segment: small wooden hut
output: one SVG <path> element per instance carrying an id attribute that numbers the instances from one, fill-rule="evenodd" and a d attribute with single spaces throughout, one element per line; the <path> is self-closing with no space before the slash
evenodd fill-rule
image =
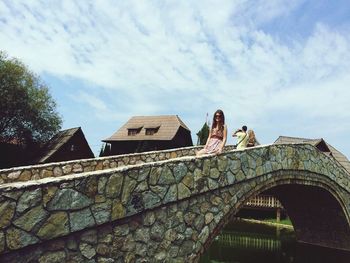
<path id="1" fill-rule="evenodd" d="M 135 116 L 131 118 L 116 132 L 110 137 L 102 141 L 111 145 L 109 155 L 113 155 L 130 153 L 151 151 L 169 149 L 189 146 L 193 145 L 191 136 L 191 132 L 189 129 L 177 115 L 164 115 L 160 116 Z"/>
<path id="2" fill-rule="evenodd" d="M 66 129 L 61 131 L 53 137 L 50 141 L 45 144 L 37 161 L 37 163 L 44 163 L 64 161 L 82 159 L 93 158 L 94 155 L 87 141 L 81 128 L 77 126 L 77 128 Z"/>

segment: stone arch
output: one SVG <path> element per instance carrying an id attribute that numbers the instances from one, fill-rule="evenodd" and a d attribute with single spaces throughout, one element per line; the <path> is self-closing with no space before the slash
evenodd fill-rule
<path id="1" fill-rule="evenodd" d="M 333 247 L 338 249 L 341 248 L 346 250 L 350 250 L 350 212 L 347 208 L 350 202 L 346 199 L 347 191 L 338 184 L 331 180 L 326 176 L 305 171 L 279 170 L 253 179 L 249 182 L 240 183 L 241 187 L 234 185 L 226 190 L 228 191 L 238 189 L 237 195 L 233 195 L 231 209 L 225 213 L 200 250 L 197 258 L 199 259 L 203 253 L 210 245 L 216 236 L 237 213 L 242 208 L 246 201 L 253 196 L 261 193 L 269 189 L 277 189 L 281 190 L 281 187 L 291 187 L 288 189 L 282 189 L 287 191 L 299 188 L 304 195 L 309 190 L 314 194 L 318 192 L 320 195 L 316 197 L 320 197 L 322 202 L 330 202 L 331 207 L 335 207 L 327 220 L 337 218 L 337 223 L 341 223 L 341 227 L 328 226 L 332 228 L 332 234 L 324 233 L 316 238 L 312 235 L 300 235 L 306 229 L 300 229 L 300 226 L 295 226 L 298 241 L 315 244 L 322 246 Z M 286 208 L 289 213 L 291 209 L 288 203 L 291 200 L 286 200 L 279 192 L 279 198 L 283 205 L 289 206 L 289 210 Z M 310 220 L 316 220 L 312 215 Z M 328 230 L 324 228 L 318 230 Z M 293 224 L 295 223 L 291 217 Z M 316 223 L 313 221 L 310 223 Z"/>
<path id="2" fill-rule="evenodd" d="M 7 210 L 12 222 L 5 217 L 1 222 L 6 226 L 0 232 L 0 261 L 9 262 L 26 262 L 30 258 L 34 261 L 43 261 L 54 256 L 62 258 L 61 262 L 74 258 L 84 262 L 91 259 L 125 262 L 142 262 L 146 259 L 150 262 L 196 262 L 205 248 L 231 217 L 235 215 L 248 198 L 253 195 L 280 185 L 306 185 L 324 189 L 325 199 L 335 199 L 346 219 L 341 222 L 349 223 L 350 195 L 349 175 L 335 161 L 308 145 L 292 145 L 273 145 L 248 149 L 244 151 L 232 151 L 217 156 L 187 157 L 131 166 L 126 166 L 103 171 L 96 171 L 64 178 L 54 178 L 40 183 L 32 182 L 15 186 L 4 186 L 2 196 L 2 209 Z M 23 214 L 11 212 L 15 210 L 14 203 L 24 205 L 22 201 L 23 192 L 30 193 L 30 189 L 37 189 L 41 207 L 46 207 L 46 193 L 58 194 L 73 192 L 77 194 L 81 193 L 92 198 L 76 210 L 72 201 L 64 212 L 50 209 L 44 210 L 51 215 L 39 228 L 46 230 L 51 221 L 57 222 L 61 215 L 66 219 L 59 222 L 77 223 L 77 215 L 93 214 L 96 224 L 92 226 L 86 223 L 85 228 L 78 231 L 66 231 L 65 224 L 59 236 L 51 235 L 48 242 L 42 242 L 38 239 L 31 239 L 26 235 L 18 241 L 17 233 L 26 233 L 16 227 L 11 226 L 7 229 L 9 223 L 17 224 Z M 25 244 L 15 251 L 9 251 L 7 245 L 11 243 Z M 38 228 L 34 227 L 29 234 L 36 235 Z M 52 253 L 52 247 L 61 249 Z M 344 246 L 349 249 L 350 241 Z"/>

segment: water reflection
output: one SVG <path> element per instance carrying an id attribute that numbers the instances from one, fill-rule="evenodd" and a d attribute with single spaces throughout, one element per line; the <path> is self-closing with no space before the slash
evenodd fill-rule
<path id="1" fill-rule="evenodd" d="M 281 250 L 281 241 L 278 239 L 263 235 L 259 236 L 254 235 L 250 233 L 230 232 L 225 232 L 218 237 L 217 242 L 220 246 L 241 249 L 247 249 L 269 251 L 277 251 Z"/>
<path id="2" fill-rule="evenodd" d="M 240 221 L 235 221 L 228 225 L 215 240 L 205 254 L 201 258 L 200 263 L 226 263 L 230 262 L 239 263 L 311 263 L 326 263 L 330 262 L 339 263 L 350 263 L 350 253 L 348 252 L 313 246 L 297 243 L 295 237 L 293 230 L 284 228 L 251 223 Z"/>

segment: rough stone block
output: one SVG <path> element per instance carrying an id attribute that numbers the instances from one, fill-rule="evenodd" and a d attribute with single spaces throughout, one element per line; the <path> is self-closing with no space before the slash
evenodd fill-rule
<path id="1" fill-rule="evenodd" d="M 54 196 L 50 201 L 47 206 L 48 211 L 61 210 L 66 210 L 64 211 L 72 210 L 76 210 L 84 208 L 89 206 L 94 202 L 90 198 L 77 191 L 73 189 L 61 189 L 56 191 Z"/>
<path id="2" fill-rule="evenodd" d="M 84 209 L 79 211 L 69 213 L 70 222 L 71 230 L 72 232 L 84 229 L 95 225 L 95 221 L 89 208 Z"/>
<path id="3" fill-rule="evenodd" d="M 69 223 L 68 216 L 66 212 L 58 212 L 51 214 L 51 215 L 45 222 L 39 230 L 37 234 L 41 239 L 45 239 L 45 240 L 54 238 L 55 237 L 63 236 L 69 233 Z"/>

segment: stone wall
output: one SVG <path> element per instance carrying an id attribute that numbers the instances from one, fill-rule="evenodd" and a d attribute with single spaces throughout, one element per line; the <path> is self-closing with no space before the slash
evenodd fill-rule
<path id="1" fill-rule="evenodd" d="M 296 184 L 301 183 L 305 177 L 312 174 L 300 172 L 297 176 L 291 176 L 286 173 L 278 172 L 258 177 L 251 181 L 237 184 L 210 192 L 156 208 L 137 215 L 113 222 L 91 229 L 76 232 L 68 236 L 56 239 L 22 250 L 8 253 L 0 257 L 3 262 L 61 262 L 169 262 L 198 262 L 201 255 L 226 223 L 234 216 L 242 205 L 253 195 L 276 185 L 284 185 L 293 180 L 299 179 Z M 310 180 L 309 185 L 322 185 L 329 188 L 329 179 L 320 177 L 315 180 Z M 349 236 L 349 231 L 344 231 L 343 236 Z M 260 185 L 256 189 L 252 190 L 254 185 Z M 338 235 L 337 239 L 342 239 L 342 235 Z M 281 179 L 275 180 L 276 175 Z"/>
<path id="2" fill-rule="evenodd" d="M 313 185 L 327 189 L 339 203 L 345 218 L 349 223 L 349 193 L 348 176 L 338 164 L 312 146 L 308 145 L 274 145 L 238 151 L 233 151 L 216 156 L 210 155 L 198 158 L 192 157 L 185 157 L 169 160 L 123 167 L 22 183 L 16 183 L 0 186 L 0 253 L 5 255 L 0 257 L 5 262 L 28 262 L 30 258 L 44 262 L 68 261 L 77 262 L 140 262 L 144 259 L 149 260 L 143 262 L 183 262 L 184 258 L 186 262 L 196 261 L 203 250 L 226 222 L 249 197 L 279 184 L 298 184 Z M 317 236 L 312 239 L 310 243 L 317 243 Z"/>
<path id="3" fill-rule="evenodd" d="M 0 184 L 41 179 L 51 177 L 57 177 L 66 175 L 114 168 L 127 165 L 131 165 L 149 162 L 154 162 L 176 158 L 186 156 L 194 156 L 196 151 L 200 150 L 203 146 L 195 146 L 193 147 L 188 147 L 159 151 L 111 156 L 88 159 L 76 160 L 28 166 L 18 167 L 0 170 Z M 225 147 L 225 151 L 233 150 L 232 144 Z"/>
<path id="4" fill-rule="evenodd" d="M 196 261 L 203 245 L 217 224 L 222 218 L 223 212 L 229 209 L 228 204 L 231 200 L 231 194 L 226 190 L 225 192 L 217 191 L 193 198 L 164 206 L 121 220 L 103 225 L 94 229 L 81 231 L 68 236 L 37 245 L 24 251 L 6 254 L 0 258 L 5 262 L 16 262 L 16 263 L 33 261 L 46 262 L 118 262 L 122 263 L 129 262 L 187 262 Z"/>

